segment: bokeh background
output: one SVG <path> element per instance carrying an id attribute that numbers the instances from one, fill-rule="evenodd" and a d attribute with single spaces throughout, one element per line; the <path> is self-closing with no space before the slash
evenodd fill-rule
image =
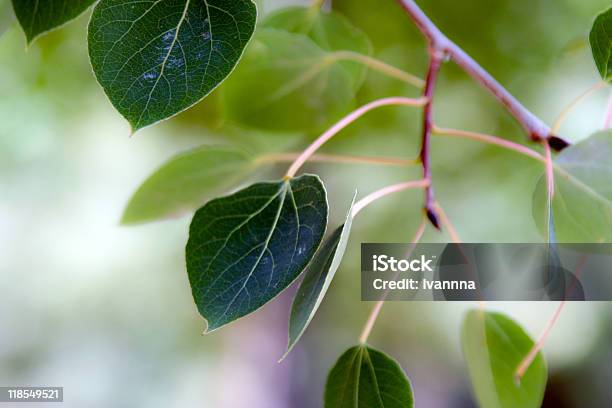
<path id="1" fill-rule="evenodd" d="M 287 135 L 241 130 L 229 123 L 217 124 L 214 109 L 207 103 L 129 138 L 129 126 L 111 106 L 94 79 L 88 62 L 85 37 L 89 12 L 70 25 L 43 38 L 26 50 L 24 36 L 10 14 L 0 15 L 0 199 L 0 385 L 49 385 L 65 387 L 65 407 L 273 407 L 320 407 L 327 371 L 344 350 L 355 343 L 372 304 L 359 301 L 359 246 L 361 242 L 406 242 L 419 224 L 421 193 L 408 192 L 384 199 L 365 210 L 356 221 L 345 260 L 317 316 L 293 353 L 281 365 L 276 362 L 284 351 L 291 289 L 256 313 L 210 335 L 203 336 L 204 323 L 193 304 L 184 265 L 184 249 L 190 217 L 133 227 L 119 226 L 120 215 L 133 191 L 153 170 L 176 153 L 201 144 L 233 143 L 267 151 L 294 150 L 305 145 L 313 135 Z M 418 3 L 449 36 L 462 46 L 538 115 L 550 124 L 567 103 L 599 80 L 586 41 L 594 16 L 609 4 L 609 0 L 422 0 Z M 465 242 L 541 242 L 531 214 L 532 193 L 542 168 L 528 159 L 468 141 L 438 138 L 433 142 L 435 192 Z M 458 337 L 462 316 L 473 304 L 399 302 L 386 304 L 369 342 L 397 359 L 412 380 L 418 407 L 475 407 Z M 611 304 L 568 304 L 544 349 L 550 374 L 544 407 L 604 407 L 612 400 Z M 377 58 L 422 76 L 426 65 L 425 42 L 393 0 L 334 0 L 332 5 L 371 37 Z M 434 113 L 438 125 L 492 133 L 523 142 L 522 130 L 493 99 L 451 63 L 444 65 Z M 387 108 L 371 114 L 330 143 L 325 152 L 415 157 L 418 149 L 419 112 L 404 108 Z M 364 166 L 322 165 L 307 167 L 321 175 L 329 189 L 333 223 L 339 221 L 355 188 L 363 195 L 385 185 L 418 176 L 418 168 L 408 170 Z M 574 142 L 601 128 L 608 95 L 602 90 L 574 109 L 561 134 Z M 509 313 L 536 338 L 557 305 L 553 303 L 496 303 L 487 307 Z M 371 72 L 357 98 L 362 102 L 389 95 L 418 95 L 416 90 Z M 308 1 L 259 1 L 262 16 L 284 4 L 308 5 Z M 447 241 L 447 236 L 428 229 L 423 241 Z M 8 10 L 8 0 L 0 0 L 0 10 Z M 269 172 L 281 174 L 282 166 Z"/>

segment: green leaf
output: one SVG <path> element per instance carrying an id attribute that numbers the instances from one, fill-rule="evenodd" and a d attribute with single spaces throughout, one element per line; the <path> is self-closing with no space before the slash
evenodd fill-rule
<path id="1" fill-rule="evenodd" d="M 268 28 L 259 30 L 241 63 L 225 86 L 228 118 L 248 126 L 270 130 L 285 131 L 299 130 L 304 131 L 322 129 L 346 114 L 353 107 L 355 93 L 353 76 L 329 54 L 304 35 Z"/>
<path id="2" fill-rule="evenodd" d="M 138 189 L 130 200 L 122 218 L 122 224 L 136 224 L 166 218 L 179 216 L 189 211 L 197 209 L 208 199 L 227 190 L 240 182 L 253 170 L 255 162 L 249 155 L 242 150 L 227 146 L 219 146 L 213 147 L 205 146 L 178 155 L 167 162 L 149 177 Z"/>
<path id="3" fill-rule="evenodd" d="M 256 20 L 256 5 L 250 0 L 148 0 L 135 2 L 131 0 L 101 0 L 95 7 L 89 27 L 89 54 L 96 77 L 114 106 L 130 123 L 134 131 L 168 118 L 190 107 L 201 100 L 220 84 L 233 70 L 253 33 Z"/>
<path id="4" fill-rule="evenodd" d="M 265 27 L 281 29 L 293 33 L 306 35 L 323 50 L 330 52 L 330 56 L 342 54 L 332 54 L 341 51 L 349 51 L 364 55 L 371 55 L 373 50 L 372 44 L 366 34 L 351 24 L 349 20 L 340 14 L 335 12 L 328 13 L 317 7 L 288 7 L 279 10 L 266 18 L 262 25 Z M 364 80 L 367 69 L 363 64 L 340 60 L 340 63 L 352 77 L 354 89 L 358 90 Z"/>
<path id="5" fill-rule="evenodd" d="M 612 130 L 597 133 L 582 141 L 563 150 L 555 160 L 555 193 L 553 204 L 556 238 L 557 242 L 582 242 L 591 243 L 612 241 L 612 173 Z M 536 187 L 533 198 L 533 216 L 541 230 L 545 231 L 546 214 L 546 182 L 543 175 Z"/>
<path id="6" fill-rule="evenodd" d="M 609 81 L 612 79 L 612 7 L 597 16 L 591 30 L 589 38 L 594 59 L 599 72 L 604 80 Z"/>
<path id="7" fill-rule="evenodd" d="M 254 311 L 276 296 L 296 279 L 314 255 L 325 233 L 328 211 L 326 191 L 319 177 L 311 175 L 305 175 L 292 179 L 254 184 L 231 195 L 213 200 L 197 211 L 192 221 L 186 251 L 187 270 L 195 302 L 200 313 L 208 322 L 207 330 L 211 331 Z"/>
<path id="8" fill-rule="evenodd" d="M 14 10 L 17 18 L 26 36 L 28 44 L 35 40 L 39 36 L 49 31 L 59 27 L 76 18 L 88 8 L 96 0 L 12 0 Z"/>
<path id="9" fill-rule="evenodd" d="M 321 246 L 307 268 L 302 281 L 293 301 L 289 324 L 289 336 L 287 350 L 283 358 L 286 357 L 305 331 L 315 314 L 323 299 L 342 260 L 348 240 L 352 223 L 352 209 L 355 197 L 353 197 L 345 222 L 328 237 Z"/>
<path id="10" fill-rule="evenodd" d="M 13 11 L 11 5 L 10 0 L 0 0 L 0 37 L 6 31 L 12 22 L 13 18 Z"/>
<path id="11" fill-rule="evenodd" d="M 414 406 L 413 396 L 410 382 L 397 362 L 381 352 L 364 345 L 359 345 L 349 349 L 340 357 L 328 375 L 325 391 L 325 408 L 410 408 Z"/>
<path id="12" fill-rule="evenodd" d="M 521 361 L 529 352 L 534 343 L 519 325 L 502 314 L 477 310 L 473 310 L 468 313 L 463 323 L 462 330 L 462 345 L 475 395 L 481 407 L 492 408 L 537 408 L 541 406 L 547 380 L 547 370 L 545 361 L 541 353 L 538 354 L 519 382 L 515 378 L 515 372 Z"/>

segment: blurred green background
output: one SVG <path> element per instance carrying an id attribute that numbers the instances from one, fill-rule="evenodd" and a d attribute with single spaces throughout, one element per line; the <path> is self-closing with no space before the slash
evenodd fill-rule
<path id="1" fill-rule="evenodd" d="M 361 242 L 408 242 L 420 219 L 421 193 L 409 192 L 387 198 L 366 209 L 355 222 L 347 255 L 317 316 L 293 353 L 281 365 L 276 362 L 284 352 L 290 295 L 294 288 L 251 316 L 210 335 L 202 336 L 204 325 L 193 303 L 184 265 L 183 253 L 190 217 L 133 227 L 118 225 L 124 206 L 137 186 L 164 161 L 186 148 L 213 143 L 233 143 L 267 151 L 292 150 L 302 147 L 315 135 L 291 135 L 239 129 L 233 124 L 218 121 L 213 99 L 129 139 L 129 126 L 111 106 L 92 75 L 87 56 L 86 27 L 89 12 L 70 25 L 43 38 L 26 50 L 23 34 L 9 14 L 0 16 L 0 185 L 0 385 L 64 385 L 66 407 L 320 407 L 326 374 L 342 351 L 355 343 L 372 304 L 359 301 L 359 246 Z M 586 41 L 594 16 L 610 3 L 606 0 L 420 0 L 419 4 L 441 28 L 532 110 L 550 124 L 567 103 L 599 80 Z M 434 179 L 439 200 L 465 242 L 541 242 L 531 214 L 532 192 L 542 168 L 531 160 L 469 141 L 438 138 L 433 143 Z M 397 359 L 412 380 L 418 407 L 474 407 L 459 341 L 459 324 L 470 304 L 390 302 L 385 306 L 370 341 Z M 612 400 L 611 306 L 606 303 L 569 304 L 544 349 L 549 364 L 550 376 L 544 407 L 604 407 Z M 333 0 L 333 7 L 370 36 L 376 57 L 422 77 L 426 62 L 425 42 L 394 0 Z M 451 63 L 444 65 L 435 103 L 436 122 L 441 126 L 481 131 L 524 142 L 522 130 L 495 101 Z M 324 152 L 415 157 L 418 150 L 420 112 L 410 108 L 386 108 L 368 115 L 329 144 Z M 329 188 L 333 224 L 339 222 L 356 187 L 361 196 L 388 184 L 419 176 L 419 169 L 334 165 L 308 166 L 307 170 L 319 173 Z M 569 140 L 579 141 L 602 126 L 607 91 L 600 91 L 574 111 L 560 133 Z M 536 338 L 557 304 L 499 303 L 488 306 L 514 316 Z M 360 103 L 391 95 L 417 96 L 417 90 L 371 72 L 357 98 Z M 307 1 L 259 1 L 261 16 L 287 4 L 308 5 Z M 424 242 L 447 241 L 447 236 L 428 229 Z M 8 10 L 8 0 L 0 0 L 0 10 Z M 284 166 L 269 172 L 280 176 Z"/>

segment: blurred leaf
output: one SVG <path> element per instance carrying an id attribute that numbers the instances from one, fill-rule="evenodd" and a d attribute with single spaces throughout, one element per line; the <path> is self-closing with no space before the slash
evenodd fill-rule
<path id="1" fill-rule="evenodd" d="M 122 218 L 122 224 L 134 224 L 182 215 L 183 213 L 197 209 L 203 204 L 205 200 L 223 192 L 236 185 L 245 178 L 254 167 L 254 160 L 246 153 L 236 148 L 220 146 L 216 147 L 204 146 L 179 155 L 171 159 L 155 172 L 142 184 L 131 198 Z"/>
<path id="2" fill-rule="evenodd" d="M 600 74 L 604 80 L 609 81 L 612 79 L 612 7 L 597 16 L 591 30 L 589 38 L 595 62 Z"/>
<path id="3" fill-rule="evenodd" d="M 96 0 L 12 0 L 14 10 L 17 18 L 26 36 L 28 44 L 35 40 L 37 37 L 70 21 L 77 17 L 87 9 Z"/>
<path id="4" fill-rule="evenodd" d="M 13 11 L 10 0 L 0 0 L 0 36 L 8 29 L 13 20 Z"/>
<path id="5" fill-rule="evenodd" d="M 487 312 L 479 310 L 473 310 L 468 313 L 463 323 L 462 330 L 462 343 L 464 355 L 467 363 L 472 384 L 479 406 L 489 408 L 537 408 L 541 406 L 547 379 L 547 370 L 545 361 L 541 353 L 538 354 L 520 381 L 515 381 L 515 372 L 523 358 L 528 354 L 534 343 L 521 327 L 507 317 L 499 313 Z"/>
<path id="6" fill-rule="evenodd" d="M 262 25 L 266 27 L 281 29 L 293 33 L 306 35 L 325 51 L 349 51 L 364 55 L 372 55 L 372 44 L 364 32 L 356 28 L 341 14 L 334 12 L 327 13 L 316 7 L 289 7 L 280 10 L 266 18 Z M 353 79 L 353 86 L 356 91 L 362 85 L 367 69 L 363 64 L 347 61 L 338 62 L 350 73 Z"/>
<path id="7" fill-rule="evenodd" d="M 325 408 L 410 408 L 414 406 L 411 384 L 399 364 L 385 354 L 362 344 L 349 349 L 340 357 L 328 375 L 325 391 Z"/>
<path id="8" fill-rule="evenodd" d="M 355 94 L 353 78 L 349 72 L 325 51 L 304 35 L 291 33 L 276 29 L 264 28 L 258 31 L 242 62 L 225 86 L 229 118 L 249 126 L 273 130 L 287 131 L 298 130 L 320 130 L 339 118 L 352 108 Z"/>
<path id="9" fill-rule="evenodd" d="M 208 321 L 208 331 L 212 331 L 257 309 L 277 295 L 296 279 L 314 255 L 325 233 L 328 211 L 326 191 L 319 177 L 311 175 L 305 175 L 292 179 L 254 184 L 231 195 L 213 200 L 197 211 L 192 221 L 186 251 L 187 269 L 195 302 L 200 313 Z"/>
<path id="10" fill-rule="evenodd" d="M 339 227 L 325 240 L 308 266 L 303 279 L 293 301 L 289 324 L 289 337 L 287 349 L 284 358 L 291 350 L 300 338 L 310 323 L 322 301 L 343 258 L 349 236 L 352 223 L 352 210 L 354 202 L 354 196 L 348 211 L 344 224 Z"/>
<path id="11" fill-rule="evenodd" d="M 555 194 L 553 202 L 553 210 L 555 217 L 556 238 L 558 242 L 612 242 L 612 172 L 612 130 L 597 133 L 582 141 L 565 149 L 555 160 Z M 536 187 L 533 199 L 533 212 L 534 218 L 541 230 L 545 231 L 546 209 L 546 178 L 542 176 Z"/>
<path id="12" fill-rule="evenodd" d="M 226 78 L 234 68 L 253 33 L 256 19 L 256 5 L 249 0 L 209 0 L 199 1 L 187 0 L 144 2 L 136 2 L 129 0 L 101 0 L 94 9 L 89 28 L 89 55 L 97 78 L 113 105 L 130 123 L 134 131 L 168 118 L 190 107 L 206 96 Z"/>

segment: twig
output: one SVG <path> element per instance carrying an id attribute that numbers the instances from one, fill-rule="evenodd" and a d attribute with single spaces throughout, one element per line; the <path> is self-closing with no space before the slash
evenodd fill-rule
<path id="1" fill-rule="evenodd" d="M 487 89 L 514 117 L 522 126 L 532 140 L 548 140 L 552 147 L 559 150 L 567 146 L 567 142 L 553 134 L 548 126 L 525 107 L 496 80 L 470 56 L 457 45 L 445 36 L 437 27 L 423 12 L 413 0 L 397 0 L 412 19 L 422 33 L 428 40 L 430 49 L 446 54 L 469 75 Z"/>
<path id="2" fill-rule="evenodd" d="M 423 96 L 426 100 L 423 111 L 422 140 L 420 155 L 423 171 L 423 178 L 427 180 L 431 180 L 430 150 L 433 121 L 433 97 L 438 75 L 444 55 L 436 49 L 432 49 L 430 52 L 429 66 L 427 74 Z M 425 197 L 425 210 L 428 220 L 438 229 L 440 229 L 440 224 L 438 216 L 434 207 L 434 192 L 431 184 L 426 188 Z"/>
<path id="3" fill-rule="evenodd" d="M 385 300 L 388 295 L 389 289 L 387 289 L 383 294 L 380 300 L 377 301 L 366 322 L 359 338 L 359 342 L 362 344 L 366 343 L 378 317 Z M 425 220 L 422 220 L 411 242 L 411 246 L 409 248 L 405 257 L 409 257 L 420 240 L 425 230 L 426 226 Z"/>
<path id="4" fill-rule="evenodd" d="M 307 160 L 324 144 L 339 132 L 369 111 L 384 106 L 396 105 L 413 106 L 423 106 L 427 100 L 421 98 L 417 99 L 401 97 L 390 97 L 373 101 L 357 109 L 346 116 L 321 135 L 305 150 L 300 154 L 289 168 L 286 175 L 287 179 L 293 177 L 296 173 Z"/>

